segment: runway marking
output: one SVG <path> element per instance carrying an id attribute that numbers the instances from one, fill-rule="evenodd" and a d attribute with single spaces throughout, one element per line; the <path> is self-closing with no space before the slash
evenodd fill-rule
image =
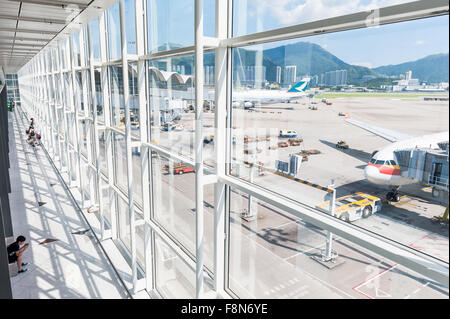
<path id="1" fill-rule="evenodd" d="M 408 299 L 413 295 L 417 293 L 422 289 L 430 284 L 430 282 L 426 282 L 423 286 L 422 284 L 422 287 L 418 288 L 410 294 L 404 297 L 404 299 Z"/>
<path id="2" fill-rule="evenodd" d="M 444 247 L 449 245 L 448 239 L 437 235 L 434 233 L 430 233 L 423 236 L 419 239 L 409 244 L 408 246 L 414 249 L 421 251 L 427 251 L 427 253 L 435 257 L 448 261 L 448 255 L 441 255 L 442 250 L 447 251 Z M 419 241 L 426 241 L 424 242 L 419 245 Z M 426 240 L 425 239 L 431 240 L 431 242 Z"/>
<path id="3" fill-rule="evenodd" d="M 363 282 L 352 288 L 355 291 L 365 296 L 370 299 L 375 299 L 374 297 L 370 296 L 359 290 L 359 288 L 366 285 L 370 282 L 377 278 L 378 278 L 389 271 L 397 267 L 398 265 L 397 263 L 389 268 L 382 271 L 373 277 Z M 376 292 L 377 295 L 379 290 L 384 293 L 384 292 L 377 288 L 375 288 Z"/>
<path id="4" fill-rule="evenodd" d="M 313 279 L 330 288 L 341 293 L 346 296 L 352 299 L 355 299 L 355 297 L 336 287 L 330 284 L 326 281 L 319 278 L 315 276 L 301 268 L 298 271 Z M 294 266 L 290 263 L 284 260 L 279 256 L 274 253 L 270 250 L 262 245 L 256 242 L 254 243 L 260 248 L 266 251 L 271 255 L 273 255 L 275 259 L 278 259 L 282 261 L 287 263 L 290 267 Z M 296 277 L 292 279 L 296 282 L 300 280 Z M 245 235 L 243 236 L 247 237 L 249 236 Z"/>

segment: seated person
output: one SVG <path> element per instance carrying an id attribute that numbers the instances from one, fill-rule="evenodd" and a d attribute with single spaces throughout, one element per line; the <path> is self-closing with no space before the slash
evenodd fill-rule
<path id="1" fill-rule="evenodd" d="M 27 269 L 22 269 L 22 266 L 26 266 L 28 264 L 22 262 L 22 256 L 25 250 L 28 248 L 29 244 L 25 242 L 26 238 L 23 236 L 18 236 L 15 242 L 11 244 L 7 247 L 8 256 L 8 260 L 10 264 L 11 263 L 17 262 L 18 268 L 18 273 L 23 273 L 27 271 Z M 19 247 L 22 246 L 23 244 L 23 247 Z"/>

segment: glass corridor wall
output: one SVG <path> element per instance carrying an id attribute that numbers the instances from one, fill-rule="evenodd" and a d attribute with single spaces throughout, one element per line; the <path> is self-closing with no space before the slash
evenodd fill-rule
<path id="1" fill-rule="evenodd" d="M 448 131 L 448 73 L 440 69 L 448 60 L 448 4 L 443 1 L 374 1 L 369 7 L 364 0 L 351 4 L 321 1 L 300 1 L 202 0 L 122 0 L 110 2 L 99 11 L 94 3 L 25 66 L 19 72 L 22 109 L 35 118 L 44 145 L 69 185 L 78 187 L 82 210 L 93 209 L 102 241 L 113 240 L 129 264 L 134 292 L 144 289 L 162 298 L 228 297 L 241 298 L 448 298 L 448 231 L 425 220 L 424 209 L 441 214 L 446 205 L 435 198 L 421 207 L 415 195 L 408 195 L 408 201 L 382 201 L 389 188 L 369 182 L 364 175 L 365 165 L 387 144 L 386 140 L 345 122 L 349 115 L 371 124 L 417 136 Z M 447 244 L 447 252 L 422 241 L 425 236 Z M 394 171 L 399 163 L 382 160 L 384 169 Z M 412 71 L 414 61 L 426 66 Z M 423 96 L 437 98 L 438 102 L 428 102 Z M 362 205 L 364 194 L 373 196 Z M 350 148 L 341 147 L 344 139 Z M 406 188 L 405 194 L 417 194 Z"/>
<path id="2" fill-rule="evenodd" d="M 17 104 L 18 103 L 20 103 L 20 93 L 17 74 L 6 74 L 7 95 L 8 104 L 9 103 L 13 101 Z"/>

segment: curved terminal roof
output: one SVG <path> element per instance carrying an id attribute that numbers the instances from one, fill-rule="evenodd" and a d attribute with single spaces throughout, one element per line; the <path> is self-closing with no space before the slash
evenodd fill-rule
<path id="1" fill-rule="evenodd" d="M 149 67 L 149 71 L 153 71 L 156 75 L 159 80 L 162 81 L 167 82 L 172 77 L 177 79 L 179 83 L 184 84 L 186 84 L 189 80 L 193 81 L 193 76 L 189 75 L 183 75 L 176 72 L 163 71 L 158 69 L 154 67 Z"/>

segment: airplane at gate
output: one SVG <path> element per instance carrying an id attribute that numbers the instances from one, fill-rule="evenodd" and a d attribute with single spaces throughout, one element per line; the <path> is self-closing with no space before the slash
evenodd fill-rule
<path id="1" fill-rule="evenodd" d="M 366 166 L 364 170 L 364 174 L 366 179 L 375 184 L 392 186 L 392 190 L 387 195 L 388 200 L 398 201 L 399 197 L 398 190 L 400 186 L 417 183 L 414 179 L 401 175 L 401 170 L 396 157 L 395 152 L 401 150 L 417 148 L 426 148 L 439 149 L 438 143 L 449 141 L 449 132 L 444 132 L 414 137 L 395 131 L 377 127 L 372 125 L 349 118 L 346 118 L 347 122 L 368 131 L 385 139 L 392 143 L 372 153 L 372 158 Z"/>
<path id="2" fill-rule="evenodd" d="M 310 82 L 310 78 L 304 78 L 286 91 L 276 90 L 261 90 L 263 89 L 253 90 L 233 91 L 232 97 L 233 101 L 233 107 L 245 106 L 243 108 L 249 108 L 253 107 L 258 103 L 273 103 L 288 102 L 305 96 L 308 87 Z"/>

